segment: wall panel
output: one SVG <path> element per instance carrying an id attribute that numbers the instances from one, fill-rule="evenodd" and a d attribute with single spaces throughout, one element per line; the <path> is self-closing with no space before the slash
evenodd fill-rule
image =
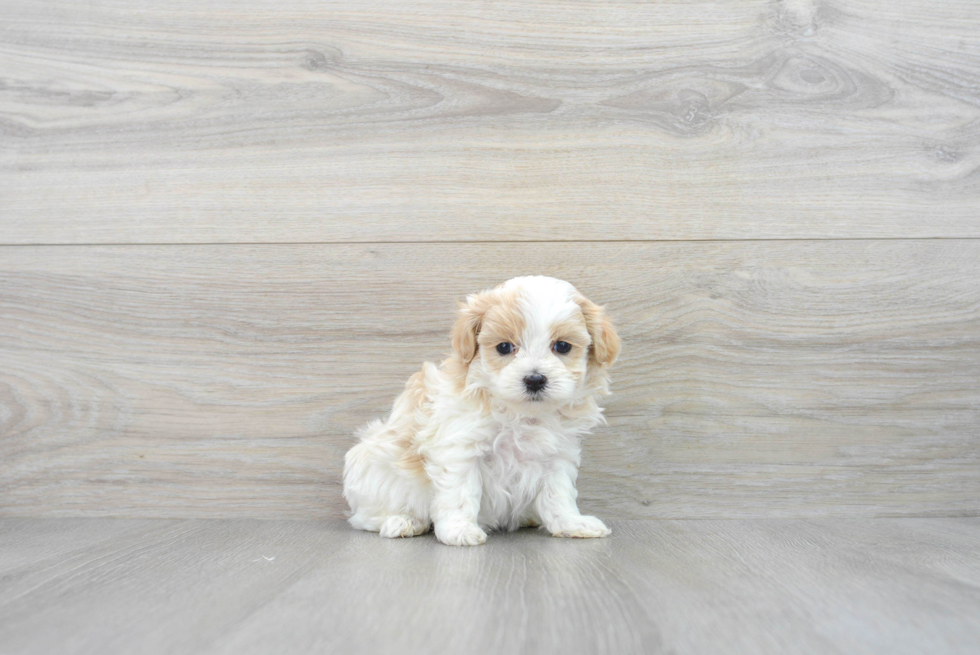
<path id="1" fill-rule="evenodd" d="M 609 426 L 599 430 L 587 444 L 581 487 L 583 506 L 609 517 L 679 517 L 975 515 L 980 511 L 980 241 L 903 241 L 545 244 L 463 244 L 0 247 L 0 513 L 7 516 L 316 517 L 341 515 L 339 468 L 353 428 L 384 411 L 417 365 L 445 354 L 455 299 L 518 274 L 545 273 L 569 279 L 609 309 L 620 325 L 625 345 L 608 405 Z"/>
<path id="2" fill-rule="evenodd" d="M 980 4 L 972 0 L 831 3 L 750 1 L 588 2 L 288 2 L 0 2 L 0 244 L 404 241 L 980 237 Z"/>

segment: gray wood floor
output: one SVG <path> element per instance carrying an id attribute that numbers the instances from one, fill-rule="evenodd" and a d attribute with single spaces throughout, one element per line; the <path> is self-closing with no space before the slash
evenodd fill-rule
<path id="1" fill-rule="evenodd" d="M 341 522 L 219 520 L 8 519 L 0 521 L 0 652 L 6 654 L 225 653 L 324 653 L 383 652 L 687 654 L 748 653 L 888 653 L 971 653 L 980 651 L 980 518 L 900 519 L 612 521 L 613 537 L 602 541 L 557 540 L 534 530 L 493 536 L 484 548 L 456 549 L 438 545 L 431 536 L 393 541 L 354 531 Z"/>

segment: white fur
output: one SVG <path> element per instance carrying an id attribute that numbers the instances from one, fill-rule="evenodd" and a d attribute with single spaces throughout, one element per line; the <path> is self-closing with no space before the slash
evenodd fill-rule
<path id="1" fill-rule="evenodd" d="M 508 530 L 537 525 L 560 537 L 604 537 L 611 532 L 598 518 L 580 515 L 576 502 L 576 483 L 583 437 L 604 418 L 596 399 L 608 392 L 607 362 L 597 363 L 593 355 L 593 328 L 586 332 L 582 301 L 587 302 L 570 283 L 546 277 L 514 278 L 482 296 L 513 298 L 525 325 L 515 352 L 500 371 L 487 364 L 496 353 L 482 345 L 465 371 L 465 384 L 461 383 L 459 366 L 425 364 L 418 377 L 396 401 L 392 412 L 385 421 L 373 421 L 360 430 L 360 441 L 345 456 L 344 495 L 353 510 L 349 521 L 354 528 L 380 532 L 381 537 L 410 537 L 427 531 L 433 522 L 437 539 L 452 546 L 484 544 L 487 530 Z M 552 350 L 552 325 L 577 321 L 588 343 L 571 357 L 562 357 Z M 529 399 L 522 379 L 533 372 L 544 374 L 549 380 L 542 399 Z M 608 325 L 608 337 L 616 341 L 612 359 L 618 351 L 618 338 Z M 418 466 L 405 465 L 406 457 Z"/>

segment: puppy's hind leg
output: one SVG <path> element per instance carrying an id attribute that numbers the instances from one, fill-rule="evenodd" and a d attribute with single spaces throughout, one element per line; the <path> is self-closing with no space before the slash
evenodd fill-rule
<path id="1" fill-rule="evenodd" d="M 413 516 L 406 514 L 389 515 L 381 524 L 379 532 L 381 537 L 386 538 L 392 538 L 413 537 L 424 533 L 429 530 L 429 524 Z"/>
<path id="2" fill-rule="evenodd" d="M 375 440 L 383 426 L 380 421 L 370 423 L 361 432 L 363 439 L 347 452 L 345 459 L 343 494 L 353 512 L 348 521 L 355 529 L 378 532 L 389 514 L 385 509 L 382 490 L 384 481 L 387 477 L 381 456 Z"/>
<path id="3" fill-rule="evenodd" d="M 349 524 L 355 529 L 373 532 L 379 532 L 387 517 L 383 512 L 373 508 L 359 508 L 348 519 Z"/>
<path id="4" fill-rule="evenodd" d="M 422 479 L 407 472 L 403 464 L 405 449 L 397 435 L 380 422 L 372 422 L 361 431 L 362 440 L 348 451 L 345 460 L 344 483 L 344 496 L 353 512 L 348 520 L 351 526 L 357 529 L 375 532 L 386 538 L 409 537 L 424 533 L 429 529 L 427 509 L 430 501 Z"/>

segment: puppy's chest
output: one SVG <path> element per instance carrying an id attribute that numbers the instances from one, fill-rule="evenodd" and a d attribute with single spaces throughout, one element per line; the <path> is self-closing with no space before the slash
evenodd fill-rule
<path id="1" fill-rule="evenodd" d="M 554 457 L 563 448 L 564 440 L 560 434 L 537 421 L 524 419 L 525 421 L 496 425 L 495 433 L 487 444 L 488 448 L 484 456 L 484 463 L 492 467 L 518 467 L 538 465 Z"/>

